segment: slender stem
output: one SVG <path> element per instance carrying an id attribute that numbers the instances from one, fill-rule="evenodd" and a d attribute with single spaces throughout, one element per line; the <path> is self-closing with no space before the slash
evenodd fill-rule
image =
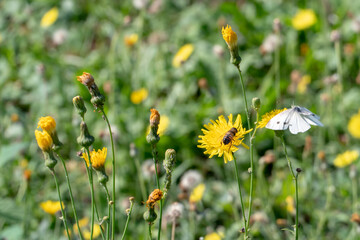
<path id="1" fill-rule="evenodd" d="M 353 203 L 353 212 L 356 213 L 357 211 L 357 201 L 358 197 L 357 190 L 357 182 L 356 177 L 353 177 L 352 180 L 352 187 Z"/>
<path id="2" fill-rule="evenodd" d="M 146 195 L 147 197 L 146 191 L 144 179 L 142 174 L 141 173 L 141 166 L 139 160 L 137 156 L 135 156 L 134 159 L 135 164 L 138 177 L 140 183 L 140 187 L 143 201 L 146 201 Z"/>
<path id="3" fill-rule="evenodd" d="M 339 78 L 340 88 L 340 93 L 344 92 L 343 91 L 343 75 L 341 61 L 341 51 L 340 40 L 336 40 L 338 41 L 335 41 L 335 49 L 336 57 L 337 73 Z"/>
<path id="4" fill-rule="evenodd" d="M 113 169 L 112 170 L 112 202 L 113 200 L 112 209 L 112 235 L 111 239 L 114 240 L 115 236 L 115 204 L 116 200 L 115 187 L 115 154 L 114 143 L 112 133 L 111 126 L 107 117 L 107 116 L 102 108 L 101 111 L 102 112 L 106 122 L 107 123 L 110 136 L 111 143 L 112 149 L 112 155 L 113 159 L 112 164 Z"/>
<path id="5" fill-rule="evenodd" d="M 111 201 L 109 192 L 106 184 L 102 185 L 104 186 L 106 192 L 108 203 L 108 217 L 110 218 L 111 212 L 111 206 L 110 201 Z M 110 238 L 110 219 L 109 220 L 108 218 L 107 229 L 107 238 L 105 239 L 109 240 Z"/>
<path id="6" fill-rule="evenodd" d="M 158 172 L 157 163 L 159 162 L 158 159 L 158 150 L 157 152 L 156 144 L 152 144 L 152 152 L 155 168 L 155 174 L 157 186 L 158 189 L 160 189 L 160 186 Z M 162 215 L 163 200 L 161 198 L 160 203 L 159 223 L 158 236 L 158 240 L 160 240 L 161 235 L 161 231 Z"/>
<path id="7" fill-rule="evenodd" d="M 54 171 L 55 170 L 50 169 L 51 172 L 54 177 L 55 182 L 57 190 L 60 203 L 61 211 L 62 215 L 61 219 L 62 219 L 64 224 L 67 236 L 69 240 L 71 239 L 69 233 L 69 231 L 66 218 L 66 212 L 64 211 L 62 197 L 61 199 L 61 194 L 60 192 L 58 183 L 56 175 Z"/>
<path id="8" fill-rule="evenodd" d="M 246 240 L 247 238 L 247 222 L 245 214 L 245 210 L 243 202 L 242 194 L 241 190 L 239 174 L 238 175 L 238 170 L 235 155 L 233 160 L 235 168 L 235 173 L 238 185 L 239 197 L 240 197 L 241 209 L 243 217 L 245 228 L 245 232 L 244 239 Z"/>
<path id="9" fill-rule="evenodd" d="M 94 204 L 96 216 L 98 220 L 99 224 L 102 237 L 103 240 L 105 240 L 105 237 L 103 228 L 101 224 L 102 222 L 102 220 L 99 215 L 96 203 L 95 201 L 95 204 Z"/>
<path id="10" fill-rule="evenodd" d="M 131 201 L 130 210 L 128 214 L 127 220 L 125 226 L 121 240 L 125 239 L 126 232 L 127 230 L 131 215 L 134 203 L 135 202 Z"/>
<path id="11" fill-rule="evenodd" d="M 246 95 L 245 87 L 241 71 L 239 66 L 237 66 L 237 67 L 239 74 L 242 87 L 243 96 L 244 100 L 245 107 L 247 120 L 248 129 L 252 128 L 251 127 L 250 122 L 250 112 L 249 112 L 247 100 Z"/>
<path id="12" fill-rule="evenodd" d="M 89 170 L 88 174 L 90 186 L 91 192 L 91 229 L 90 240 L 94 239 L 93 238 L 94 224 L 94 215 L 95 209 L 94 204 L 95 206 L 94 191 L 93 182 L 92 165 L 91 158 L 90 154 L 89 147 L 86 147 L 86 150 L 88 157 L 89 162 L 89 166 L 88 167 L 86 163 L 86 166 Z"/>
<path id="13" fill-rule="evenodd" d="M 277 106 L 280 99 L 281 92 L 280 79 L 280 47 L 277 47 L 276 51 L 275 49 L 275 79 L 276 97 L 276 106 Z M 278 34 L 277 35 L 280 39 L 280 35 Z"/>
<path id="14" fill-rule="evenodd" d="M 296 204 L 296 208 L 295 225 L 295 240 L 298 240 L 299 229 L 298 228 L 299 223 L 298 221 L 299 209 L 298 202 L 299 204 L 298 197 L 298 173 L 295 175 L 294 171 L 292 167 L 292 164 L 289 158 L 287 153 L 285 141 L 283 136 L 281 136 L 281 140 L 284 150 L 285 156 L 287 160 L 289 169 L 293 177 L 293 179 L 295 183 L 295 190 Z"/>
<path id="15" fill-rule="evenodd" d="M 153 224 L 149 223 L 148 231 L 149 235 L 149 239 L 152 240 L 152 230 L 151 229 L 152 225 Z"/>
<path id="16" fill-rule="evenodd" d="M 75 219 L 78 231 L 80 238 L 80 239 L 84 239 L 82 235 L 82 233 L 79 225 L 77 213 L 74 200 L 73 195 L 69 178 L 68 173 L 65 162 L 61 155 L 60 155 L 58 151 L 55 151 L 58 157 L 61 161 L 63 166 L 66 178 L 69 191 L 69 193 L 71 201 L 72 207 L 74 214 Z"/>
<path id="17" fill-rule="evenodd" d="M 174 217 L 172 224 L 172 225 L 171 240 L 175 240 L 175 236 L 176 222 L 176 218 Z"/>

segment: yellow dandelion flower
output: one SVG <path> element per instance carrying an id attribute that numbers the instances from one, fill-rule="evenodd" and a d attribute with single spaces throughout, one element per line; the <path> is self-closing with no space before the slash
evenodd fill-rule
<path id="1" fill-rule="evenodd" d="M 215 232 L 209 234 L 207 234 L 204 239 L 205 240 L 220 240 L 222 239 L 221 235 Z"/>
<path id="2" fill-rule="evenodd" d="M 348 123 L 348 130 L 351 135 L 355 138 L 359 138 L 360 140 L 360 109 L 359 112 L 351 117 Z"/>
<path id="3" fill-rule="evenodd" d="M 237 34 L 232 30 L 231 26 L 227 25 L 226 28 L 222 27 L 222 34 L 223 38 L 226 42 L 228 46 L 229 50 L 234 49 L 237 47 Z"/>
<path id="4" fill-rule="evenodd" d="M 263 115 L 262 114 L 261 120 L 258 124 L 258 128 L 264 128 L 271 119 L 278 114 L 288 109 L 285 108 L 281 110 L 280 109 L 276 109 L 269 112 Z"/>
<path id="5" fill-rule="evenodd" d="M 299 10 L 296 15 L 292 18 L 292 26 L 297 30 L 303 30 L 308 28 L 312 26 L 317 22 L 317 18 L 314 11 L 311 9 L 301 9 L 303 10 Z"/>
<path id="6" fill-rule="evenodd" d="M 354 162 L 354 161 L 358 159 L 359 155 L 360 154 L 356 151 L 347 151 L 343 153 L 338 155 L 337 156 L 334 161 L 334 165 L 339 168 L 342 168 L 347 166 Z"/>
<path id="7" fill-rule="evenodd" d="M 174 57 L 172 63 L 172 65 L 176 68 L 180 67 L 191 55 L 194 50 L 194 46 L 191 44 L 187 44 L 183 46 L 182 46 L 178 51 Z"/>
<path id="8" fill-rule="evenodd" d="M 124 42 L 126 46 L 131 47 L 133 46 L 137 43 L 138 39 L 139 38 L 137 34 L 131 34 L 124 37 Z"/>
<path id="9" fill-rule="evenodd" d="M 45 212 L 50 214 L 53 215 L 59 211 L 61 210 L 60 201 L 53 201 L 50 200 L 40 203 L 40 206 Z M 63 208 L 65 208 L 64 204 L 62 203 Z"/>
<path id="10" fill-rule="evenodd" d="M 40 22 L 41 27 L 46 28 L 50 26 L 57 20 L 59 13 L 58 8 L 56 7 L 54 7 L 44 14 L 41 20 L 41 24 Z"/>
<path id="11" fill-rule="evenodd" d="M 244 135 L 252 131 L 252 129 L 248 130 L 242 127 L 241 117 L 239 113 L 234 123 L 233 122 L 233 116 L 231 113 L 228 117 L 229 121 L 227 123 L 224 116 L 222 115 L 215 121 L 211 120 L 212 124 L 204 125 L 205 129 L 201 129 L 204 134 L 198 137 L 201 138 L 197 141 L 202 145 L 198 145 L 199 148 L 206 148 L 205 154 L 210 154 L 209 158 L 211 158 L 215 155 L 218 155 L 220 157 L 224 156 L 224 162 L 232 161 L 234 159 L 233 152 L 235 152 L 239 149 L 235 146 L 243 145 L 242 146 L 248 149 L 247 145 L 243 143 Z M 233 127 L 237 130 L 229 143 L 225 144 L 223 143 L 223 139 L 225 135 L 229 133 L 229 132 Z"/>
<path id="12" fill-rule="evenodd" d="M 90 154 L 92 166 L 94 169 L 99 170 L 103 168 L 104 166 L 107 154 L 107 149 L 105 146 L 102 150 L 98 149 L 98 151 L 96 151 L 94 150 L 90 152 Z M 82 158 L 84 158 L 88 166 L 89 166 L 89 159 L 87 154 L 85 153 L 83 153 Z"/>
<path id="13" fill-rule="evenodd" d="M 35 135 L 38 145 L 41 150 L 46 152 L 50 151 L 51 147 L 52 147 L 53 141 L 51 137 L 47 132 L 43 131 L 35 130 Z"/>
<path id="14" fill-rule="evenodd" d="M 189 198 L 189 202 L 194 203 L 199 202 L 202 198 L 205 191 L 205 184 L 202 183 L 200 184 L 193 189 L 191 193 Z"/>
<path id="15" fill-rule="evenodd" d="M 295 213 L 294 198 L 291 196 L 287 196 L 285 200 L 286 204 L 286 209 L 289 213 L 293 214 Z"/>
<path id="16" fill-rule="evenodd" d="M 307 87 L 311 82 L 311 76 L 309 75 L 304 75 L 301 79 L 297 86 L 297 90 L 300 94 L 304 94 L 306 92 L 307 88 Z"/>
<path id="17" fill-rule="evenodd" d="M 162 115 L 160 121 L 158 129 L 158 132 L 157 132 L 159 136 L 163 136 L 165 133 L 170 123 L 170 120 L 168 116 L 164 115 Z M 151 133 L 150 132 L 150 125 L 147 129 L 147 134 Z"/>
<path id="18" fill-rule="evenodd" d="M 135 104 L 139 104 L 145 100 L 148 96 L 148 91 L 144 88 L 142 88 L 138 90 L 132 92 L 130 98 L 131 102 Z"/>
<path id="19" fill-rule="evenodd" d="M 90 239 L 91 232 L 90 231 L 89 218 L 86 217 L 79 220 L 79 226 L 82 232 L 84 238 L 88 240 Z M 101 231 L 100 227 L 98 224 L 94 224 L 94 228 L 93 237 L 94 239 L 98 237 L 100 235 Z M 77 225 L 75 224 L 73 225 L 74 233 L 77 234 L 78 234 L 78 232 Z"/>
<path id="20" fill-rule="evenodd" d="M 56 125 L 55 119 L 50 116 L 45 116 L 47 117 L 41 117 L 39 120 L 38 125 L 38 129 L 39 127 L 48 133 L 51 134 L 55 131 Z"/>

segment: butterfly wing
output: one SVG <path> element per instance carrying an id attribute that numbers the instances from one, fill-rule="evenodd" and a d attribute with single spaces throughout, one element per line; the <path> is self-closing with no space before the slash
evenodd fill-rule
<path id="1" fill-rule="evenodd" d="M 301 114 L 301 113 L 295 110 L 291 117 L 289 121 L 289 129 L 292 134 L 296 134 L 300 132 L 304 132 L 310 129 L 310 125 Z"/>
<path id="2" fill-rule="evenodd" d="M 320 117 L 317 115 L 313 113 L 309 110 L 303 107 L 299 107 L 300 109 L 300 114 L 302 115 L 306 122 L 310 124 L 310 125 L 323 126 L 324 126 L 320 121 Z"/>
<path id="3" fill-rule="evenodd" d="M 284 130 L 288 128 L 289 126 L 289 121 L 291 117 L 294 113 L 294 110 L 292 109 L 288 109 L 278 114 L 271 119 L 270 120 L 265 127 L 269 129 L 276 130 Z"/>

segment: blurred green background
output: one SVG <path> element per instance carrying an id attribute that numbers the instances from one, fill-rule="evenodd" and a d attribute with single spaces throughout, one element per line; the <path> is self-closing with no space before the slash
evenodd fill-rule
<path id="1" fill-rule="evenodd" d="M 34 136 L 39 117 L 50 115 L 56 119 L 59 138 L 65 144 L 61 152 L 66 159 L 78 211 L 81 218 L 90 216 L 90 195 L 85 168 L 77 153 L 81 148 L 76 142 L 79 131 L 80 118 L 73 109 L 72 98 L 80 94 L 87 103 L 86 121 L 95 140 L 94 149 L 108 147 L 107 174 L 111 176 L 111 148 L 106 124 L 99 113 L 94 112 L 87 89 L 75 79 L 85 71 L 92 74 L 101 91 L 106 97 L 105 110 L 114 129 L 117 163 L 117 233 L 121 233 L 125 223 L 129 196 L 134 196 L 136 202 L 126 239 L 147 239 L 147 227 L 141 216 L 146 209 L 139 185 L 138 171 L 145 177 L 147 195 L 155 188 L 154 174 L 144 160 L 151 159 L 151 149 L 146 140 L 150 108 L 156 108 L 167 123 L 158 146 L 160 160 L 168 147 L 176 150 L 177 158 L 172 187 L 165 202 L 165 209 L 174 202 L 180 202 L 184 207 L 176 229 L 176 239 L 197 239 L 214 232 L 226 239 L 238 239 L 241 226 L 241 211 L 232 164 L 224 164 L 223 159 L 215 157 L 210 159 L 196 146 L 203 125 L 223 114 L 242 114 L 243 125 L 247 127 L 241 87 L 236 68 L 229 61 L 229 53 L 220 28 L 229 24 L 238 35 L 239 51 L 242 58 L 241 68 L 245 81 L 248 103 L 254 96 L 262 100 L 261 114 L 276 108 L 289 108 L 292 104 L 304 106 L 320 116 L 325 128 L 315 127 L 305 133 L 296 135 L 286 134 L 289 154 L 295 167 L 300 167 L 303 171 L 300 176 L 300 239 L 358 239 L 360 228 L 352 216 L 360 211 L 357 197 L 359 160 L 343 168 L 336 168 L 333 163 L 337 155 L 349 150 L 360 151 L 359 140 L 348 132 L 348 121 L 360 109 L 360 54 L 360 2 L 347 0 L 295 1 L 181 1 L 151 0 L 115 1 L 86 1 L 82 0 L 46 1 L 5 0 L 0 2 L 0 133 L 0 231 L 0 239 L 64 239 L 62 221 L 40 209 L 40 202 L 58 199 L 53 179 L 46 167 Z M 271 130 L 259 129 L 255 142 L 255 178 L 254 205 L 251 229 L 252 239 L 290 239 L 292 235 L 288 230 L 294 222 L 293 201 L 294 189 L 282 148 Z M 194 169 L 198 178 L 195 184 L 204 183 L 206 187 L 202 200 L 191 207 L 187 198 L 194 186 L 183 187 L 184 173 Z M 236 153 L 246 200 L 249 192 L 249 152 L 243 148 Z M 294 17 L 300 9 L 311 9 L 316 17 L 311 25 L 302 30 L 294 29 Z M 54 171 L 58 173 L 70 225 L 74 220 L 62 167 L 58 164 Z M 106 214 L 106 198 L 103 190 L 95 180 L 97 202 L 102 216 Z M 192 44 L 193 52 L 174 66 L 173 59 L 180 48 L 186 44 Z M 54 7 L 58 10 L 58 17 L 41 24 L 45 14 Z M 163 239 L 170 239 L 171 221 L 163 223 Z M 280 19 L 281 32 L 273 31 L 273 20 Z M 130 155 L 130 143 L 135 143 L 136 155 Z M 280 97 L 276 93 L 276 79 L 280 82 Z M 135 158 L 144 166 L 137 170 Z"/>

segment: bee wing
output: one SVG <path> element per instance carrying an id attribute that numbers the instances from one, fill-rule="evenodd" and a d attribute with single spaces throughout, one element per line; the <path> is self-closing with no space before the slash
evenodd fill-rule
<path id="1" fill-rule="evenodd" d="M 270 120 L 265 127 L 269 129 L 276 130 L 284 130 L 288 128 L 289 126 L 289 120 L 294 113 L 294 109 L 290 108 L 292 109 L 288 109 L 278 114 L 271 119 Z"/>
<path id="2" fill-rule="evenodd" d="M 296 134 L 300 132 L 304 132 L 310 129 L 310 125 L 300 113 L 296 111 L 295 110 L 289 122 L 289 129 L 292 134 Z"/>

